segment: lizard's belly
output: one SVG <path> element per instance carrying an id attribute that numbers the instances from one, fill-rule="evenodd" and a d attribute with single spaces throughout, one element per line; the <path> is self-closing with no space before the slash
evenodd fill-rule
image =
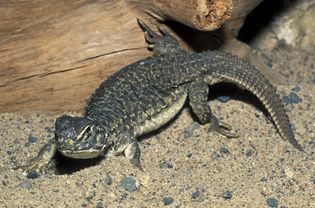
<path id="1" fill-rule="evenodd" d="M 177 113 L 181 110 L 187 98 L 187 94 L 184 90 L 180 90 L 176 95 L 176 97 L 171 105 L 166 108 L 163 109 L 159 112 L 154 115 L 149 119 L 146 120 L 135 127 L 135 136 L 137 137 L 155 130 L 162 126 L 175 117 Z"/>

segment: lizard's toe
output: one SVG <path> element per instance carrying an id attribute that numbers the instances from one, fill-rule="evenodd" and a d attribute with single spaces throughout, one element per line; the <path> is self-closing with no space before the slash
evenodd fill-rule
<path id="1" fill-rule="evenodd" d="M 210 123 L 209 131 L 215 131 L 220 134 L 226 137 L 230 138 L 234 138 L 239 137 L 239 134 L 231 132 L 232 128 L 231 125 L 228 124 L 224 122 L 219 120 L 215 117 L 213 116 Z"/>

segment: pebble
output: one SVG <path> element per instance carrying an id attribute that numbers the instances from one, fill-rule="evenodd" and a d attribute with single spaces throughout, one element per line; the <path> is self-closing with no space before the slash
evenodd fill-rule
<path id="1" fill-rule="evenodd" d="M 138 190 L 138 188 L 136 180 L 132 179 L 134 178 L 128 177 L 124 177 L 120 182 L 120 186 L 127 191 L 132 192 L 134 192 Z"/>
<path id="2" fill-rule="evenodd" d="M 150 179 L 151 178 L 150 175 L 145 174 L 140 177 L 140 181 L 139 181 L 142 186 L 147 187 L 148 187 Z"/>
<path id="3" fill-rule="evenodd" d="M 284 170 L 286 176 L 290 178 L 292 178 L 294 175 L 294 173 L 292 169 L 288 167 L 287 166 Z"/>
<path id="4" fill-rule="evenodd" d="M 190 151 L 189 154 L 188 152 L 186 156 L 189 158 L 193 157 L 192 156 L 192 153 Z"/>
<path id="5" fill-rule="evenodd" d="M 192 199 L 195 199 L 199 197 L 201 193 L 199 192 L 201 191 L 196 191 L 192 193 Z"/>
<path id="6" fill-rule="evenodd" d="M 312 138 L 310 142 L 308 143 L 312 146 L 310 147 L 315 147 L 315 138 Z"/>
<path id="7" fill-rule="evenodd" d="M 266 202 L 267 202 L 267 203 L 270 207 L 277 208 L 278 206 L 278 200 L 274 198 L 268 198 Z"/>
<path id="8" fill-rule="evenodd" d="M 44 129 L 49 133 L 54 133 L 54 129 L 50 127 L 45 127 Z"/>
<path id="9" fill-rule="evenodd" d="M 229 150 L 227 150 L 229 149 L 225 147 L 221 147 L 219 151 L 221 152 L 219 153 L 226 154 L 230 154 Z"/>
<path id="10" fill-rule="evenodd" d="M 110 186 L 112 183 L 112 177 L 110 175 L 106 174 L 104 180 L 104 182 L 105 184 Z"/>
<path id="11" fill-rule="evenodd" d="M 230 96 L 218 96 L 217 99 L 218 100 L 224 103 L 228 102 L 231 98 Z"/>
<path id="12" fill-rule="evenodd" d="M 75 184 L 76 186 L 81 187 L 82 187 L 84 183 L 82 182 L 84 181 L 76 181 Z"/>
<path id="13" fill-rule="evenodd" d="M 38 177 L 39 177 L 39 175 L 37 171 L 33 170 L 31 170 L 31 171 L 27 173 L 26 177 L 30 179 L 34 179 Z"/>
<path id="14" fill-rule="evenodd" d="M 28 138 L 28 142 L 30 143 L 34 143 L 38 141 L 38 138 L 31 135 L 29 135 Z"/>
<path id="15" fill-rule="evenodd" d="M 125 193 L 120 196 L 120 200 L 127 200 L 129 196 L 127 193 Z"/>
<path id="16" fill-rule="evenodd" d="M 288 104 L 297 104 L 301 102 L 301 100 L 295 92 L 290 92 L 290 93 L 288 96 L 284 96 L 282 99 L 283 103 Z"/>
<path id="17" fill-rule="evenodd" d="M 166 206 L 172 204 L 174 200 L 172 197 L 164 197 L 163 200 L 164 205 Z"/>
<path id="18" fill-rule="evenodd" d="M 102 200 L 98 200 L 100 201 L 97 201 L 96 206 L 96 208 L 104 208 L 104 204 Z"/>
<path id="19" fill-rule="evenodd" d="M 194 122 L 184 130 L 184 138 L 187 138 L 185 139 L 192 137 L 194 133 L 194 131 L 200 127 L 200 124 L 196 122 Z"/>
<path id="20" fill-rule="evenodd" d="M 223 194 L 223 198 L 226 199 L 231 199 L 233 195 L 231 191 L 225 191 Z"/>
<path id="21" fill-rule="evenodd" d="M 159 168 L 163 169 L 168 168 L 172 168 L 175 166 L 171 163 L 166 161 L 164 161 L 159 164 Z"/>
<path id="22" fill-rule="evenodd" d="M 300 86 L 296 85 L 292 90 L 292 91 L 297 92 L 299 92 L 301 90 Z"/>
<path id="23" fill-rule="evenodd" d="M 252 156 L 253 152 L 253 151 L 249 149 L 250 150 L 246 150 L 244 154 L 248 157 Z"/>

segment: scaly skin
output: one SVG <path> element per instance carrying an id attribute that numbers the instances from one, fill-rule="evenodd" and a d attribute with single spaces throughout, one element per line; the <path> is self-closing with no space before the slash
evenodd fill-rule
<path id="1" fill-rule="evenodd" d="M 298 149 L 303 150 L 295 139 L 286 113 L 276 90 L 263 75 L 252 66 L 236 57 L 231 55 L 215 51 L 208 51 L 200 53 L 186 53 L 182 51 L 173 37 L 163 31 L 164 36 L 157 35 L 141 21 L 138 22 L 145 32 L 145 36 L 150 48 L 153 48 L 154 56 L 136 62 L 122 69 L 104 81 L 92 95 L 86 107 L 84 117 L 61 116 L 56 121 L 56 137 L 54 141 L 50 141 L 48 147 L 52 146 L 54 148 L 45 148 L 52 150 L 49 154 L 42 153 L 25 166 L 31 167 L 42 166 L 42 161 L 47 164 L 49 157 L 53 157 L 54 151 L 58 151 L 68 157 L 77 158 L 93 158 L 107 153 L 108 148 L 116 154 L 124 153 L 130 160 L 132 164 L 142 169 L 140 162 L 140 150 L 136 137 L 155 130 L 173 118 L 182 108 L 187 97 L 194 113 L 202 124 L 209 125 L 210 129 L 228 137 L 237 137 L 238 135 L 230 131 L 231 127 L 227 124 L 219 120 L 213 115 L 207 102 L 209 86 L 221 82 L 232 83 L 250 92 L 256 96 L 267 110 L 282 138 L 287 140 Z M 41 155 L 45 155 L 45 160 L 43 160 Z"/>

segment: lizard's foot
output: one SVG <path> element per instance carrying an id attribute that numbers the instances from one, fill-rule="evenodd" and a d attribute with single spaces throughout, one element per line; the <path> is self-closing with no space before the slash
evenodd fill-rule
<path id="1" fill-rule="evenodd" d="M 146 40 L 148 44 L 148 48 L 153 51 L 155 55 L 162 54 L 171 54 L 175 53 L 180 52 L 182 51 L 176 39 L 169 33 L 161 28 L 158 28 L 161 35 L 160 35 L 155 32 L 147 25 L 141 20 L 137 19 L 139 25 L 144 32 L 145 36 L 145 40 Z"/>
<path id="2" fill-rule="evenodd" d="M 222 135 L 227 137 L 228 138 L 235 138 L 240 136 L 236 133 L 231 132 L 232 128 L 230 125 L 224 122 L 219 120 L 214 116 L 213 115 L 210 124 L 209 131 L 215 131 Z"/>
<path id="3" fill-rule="evenodd" d="M 135 141 L 128 145 L 124 152 L 125 156 L 125 157 L 129 158 L 132 165 L 137 168 L 141 170 L 142 171 L 144 171 L 141 164 L 140 159 L 141 152 L 137 141 Z"/>
<path id="4" fill-rule="evenodd" d="M 153 49 L 154 47 L 154 45 L 158 40 L 161 36 L 156 33 L 147 25 L 141 20 L 139 19 L 137 19 L 138 23 L 143 30 L 144 31 L 145 39 L 147 42 L 148 43 L 149 43 L 148 47 L 149 49 Z"/>
<path id="5" fill-rule="evenodd" d="M 128 132 L 125 132 L 121 134 L 119 138 L 120 138 L 114 145 L 115 155 L 119 155 L 123 153 L 125 156 L 125 157 L 129 159 L 131 163 L 134 167 L 143 171 L 143 169 L 140 161 L 140 157 L 141 153 L 139 145 L 135 137 Z"/>
<path id="6" fill-rule="evenodd" d="M 30 159 L 29 161 L 18 164 L 13 167 L 13 169 L 31 170 L 35 170 L 39 172 L 47 172 L 51 170 L 53 165 L 52 160 L 53 162 L 53 158 L 57 150 L 57 147 L 53 140 L 51 140 L 41 148 L 38 154 L 35 158 Z"/>

